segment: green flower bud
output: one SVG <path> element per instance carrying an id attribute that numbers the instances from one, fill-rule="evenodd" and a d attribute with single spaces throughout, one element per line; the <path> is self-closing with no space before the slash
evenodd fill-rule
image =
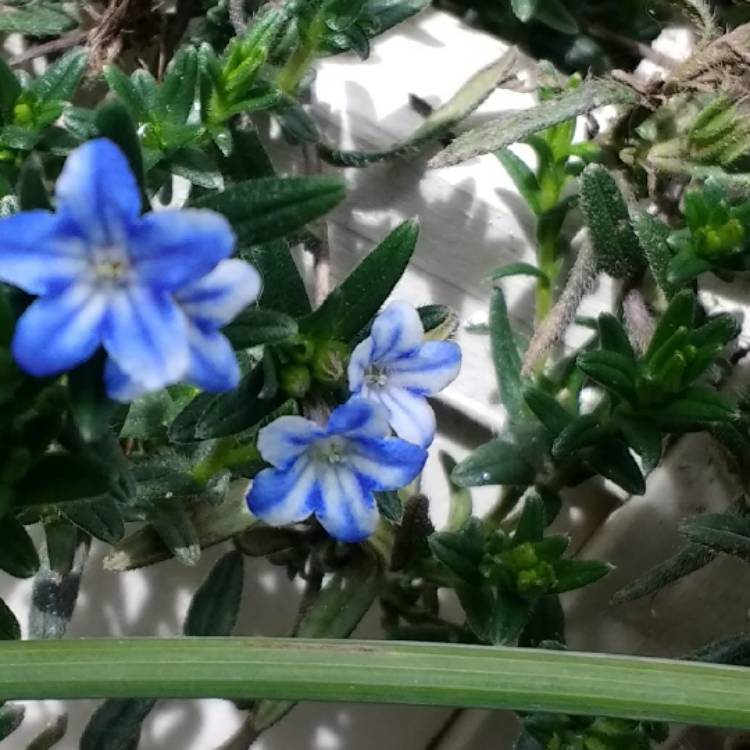
<path id="1" fill-rule="evenodd" d="M 15 124 L 22 126 L 28 126 L 33 124 L 34 114 L 32 107 L 27 102 L 17 102 L 13 109 L 13 120 Z"/>
<path id="2" fill-rule="evenodd" d="M 311 364 L 313 378 L 317 381 L 326 385 L 336 385 L 342 382 L 345 377 L 349 353 L 348 347 L 343 342 L 335 341 L 326 341 L 317 346 Z"/>
<path id="3" fill-rule="evenodd" d="M 291 364 L 283 367 L 279 374 L 279 383 L 283 392 L 292 397 L 297 398 L 303 398 L 308 392 L 311 385 L 311 377 L 309 369 L 305 365 L 299 364 Z"/>

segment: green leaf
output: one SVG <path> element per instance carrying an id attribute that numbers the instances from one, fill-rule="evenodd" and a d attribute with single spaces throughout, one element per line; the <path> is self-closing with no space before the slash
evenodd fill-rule
<path id="1" fill-rule="evenodd" d="M 529 408 L 544 426 L 551 437 L 555 438 L 566 429 L 574 416 L 552 396 L 539 388 L 534 386 L 528 386 L 523 393 L 525 402 Z"/>
<path id="2" fill-rule="evenodd" d="M 446 523 L 446 529 L 450 531 L 456 531 L 465 525 L 471 517 L 473 512 L 473 503 L 471 494 L 468 489 L 458 487 L 451 479 L 452 473 L 458 463 L 451 456 L 444 451 L 440 451 L 438 455 L 446 479 L 449 485 L 449 500 L 448 517 Z"/>
<path id="3" fill-rule="evenodd" d="M 740 666 L 750 666 L 750 633 L 744 632 L 732 637 L 715 641 L 699 649 L 688 656 L 688 660 Z"/>
<path id="4" fill-rule="evenodd" d="M 450 130 L 478 107 L 497 87 L 500 83 L 511 75 L 516 64 L 516 52 L 512 48 L 501 57 L 472 76 L 446 103 L 435 109 L 409 137 L 392 145 L 387 149 L 371 152 L 336 150 L 322 144 L 319 148 L 322 157 L 327 161 L 339 166 L 360 167 L 387 159 L 408 154 L 427 142 L 433 141 Z"/>
<path id="5" fill-rule="evenodd" d="M 396 525 L 400 525 L 403 519 L 404 511 L 403 504 L 397 491 L 380 491 L 374 493 L 379 513 L 386 520 L 392 524 Z"/>
<path id="6" fill-rule="evenodd" d="M 109 468 L 99 461 L 75 454 L 61 453 L 47 453 L 16 486 L 16 493 L 19 504 L 25 506 L 55 504 L 96 497 L 107 492 L 110 488 L 111 474 Z"/>
<path id="7" fill-rule="evenodd" d="M 436 559 L 462 580 L 470 584 L 480 584 L 482 579 L 479 567 L 484 553 L 484 540 L 480 523 L 477 519 L 470 519 L 459 531 L 439 532 L 433 534 L 428 538 L 429 547 Z"/>
<path id="8" fill-rule="evenodd" d="M 223 331 L 235 349 L 249 348 L 262 344 L 283 341 L 297 334 L 298 330 L 297 322 L 288 315 L 270 310 L 254 308 L 248 308 L 232 321 Z"/>
<path id="9" fill-rule="evenodd" d="M 99 134 L 113 141 L 122 151 L 126 158 L 139 186 L 144 186 L 144 172 L 143 157 L 140 144 L 135 125 L 125 106 L 117 100 L 102 104 L 96 111 L 94 122 Z M 147 207 L 148 201 L 144 196 L 141 202 Z"/>
<path id="10" fill-rule="evenodd" d="M 53 718 L 34 738 L 27 746 L 25 750 L 52 750 L 64 737 L 67 731 L 68 723 L 68 717 L 67 713 L 62 713 Z"/>
<path id="11" fill-rule="evenodd" d="M 107 397 L 104 384 L 104 369 L 105 357 L 98 355 L 71 371 L 67 378 L 71 413 L 82 438 L 85 442 L 90 443 L 100 439 L 110 431 L 110 423 L 116 404 Z"/>
<path id="12" fill-rule="evenodd" d="M 729 422 L 737 418 L 738 414 L 736 406 L 730 398 L 710 388 L 698 386 L 688 388 L 675 398 L 655 407 L 651 414 L 652 421 L 663 430 L 677 432 L 698 431 L 717 423 Z"/>
<path id="13" fill-rule="evenodd" d="M 199 148 L 183 147 L 170 156 L 169 162 L 173 173 L 188 180 L 193 184 L 207 190 L 223 190 L 225 186 L 224 178 L 213 158 Z"/>
<path id="14" fill-rule="evenodd" d="M 648 596 L 704 567 L 716 558 L 716 553 L 702 545 L 696 544 L 688 544 L 673 556 L 660 563 L 632 582 L 616 592 L 612 599 L 613 604 L 620 604 L 636 600 L 643 597 Z"/>
<path id="15" fill-rule="evenodd" d="M 524 486 L 533 483 L 536 473 L 534 469 L 525 459 L 516 446 L 502 439 L 494 439 L 476 449 L 472 454 L 458 464 L 452 474 L 452 480 L 458 487 L 466 487 L 492 485 L 515 485 Z"/>
<path id="16" fill-rule="evenodd" d="M 21 85 L 13 70 L 9 67 L 5 61 L 0 60 L 0 124 L 9 122 L 12 119 L 14 106 L 21 91 Z"/>
<path id="17" fill-rule="evenodd" d="M 271 527 L 260 524 L 256 524 L 245 530 L 234 539 L 235 546 L 244 554 L 253 557 L 265 557 L 276 553 L 289 551 L 305 543 L 306 539 L 305 532 L 287 527 Z"/>
<path id="18" fill-rule="evenodd" d="M 611 80 L 591 79 L 574 89 L 565 92 L 556 99 L 549 100 L 536 107 L 526 110 L 505 113 L 493 121 L 462 134 L 430 161 L 429 166 L 435 168 L 453 165 L 479 155 L 494 152 L 514 143 L 521 141 L 534 133 L 606 105 L 617 105 L 625 107 L 636 107 L 641 97 L 629 87 Z"/>
<path id="19" fill-rule="evenodd" d="M 633 361 L 616 352 L 604 350 L 596 350 L 582 353 L 577 359 L 577 365 L 587 376 L 620 398 L 631 402 L 635 401 L 635 367 Z"/>
<path id="20" fill-rule="evenodd" d="M 263 286 L 258 303 L 260 307 L 270 309 L 296 317 L 307 315 L 312 310 L 303 280 L 293 258 L 287 241 L 280 239 L 258 245 L 238 247 L 238 255 L 254 265 L 263 279 Z"/>
<path id="21" fill-rule="evenodd" d="M 147 104 L 142 97 L 141 93 L 128 76 L 124 73 L 116 65 L 106 65 L 103 69 L 103 74 L 109 88 L 113 92 L 114 92 L 129 112 L 130 116 L 137 122 L 146 122 L 150 115 Z"/>
<path id="22" fill-rule="evenodd" d="M 639 271 L 643 264 L 643 258 L 639 242 L 630 224 L 629 211 L 612 174 L 604 167 L 598 164 L 589 164 L 580 177 L 580 204 L 593 246 L 599 268 L 615 278 L 626 278 L 632 276 Z"/>
<path id="23" fill-rule="evenodd" d="M 565 618 L 559 596 L 549 594 L 541 597 L 535 602 L 531 610 L 527 624 L 519 640 L 519 646 L 537 648 L 544 642 L 554 641 L 561 644 L 565 644 Z M 518 750 L 518 746 L 513 750 Z"/>
<path id="24" fill-rule="evenodd" d="M 629 418 L 618 415 L 617 423 L 627 443 L 641 458 L 644 466 L 644 470 L 648 473 L 658 465 L 662 454 L 662 436 L 660 431 L 644 419 Z"/>
<path id="25" fill-rule="evenodd" d="M 504 265 L 492 271 L 486 278 L 490 280 L 497 280 L 503 278 L 522 275 L 523 276 L 531 276 L 549 283 L 549 277 L 539 268 L 530 264 L 522 262 L 517 262 Z"/>
<path id="26" fill-rule="evenodd" d="M 231 551 L 218 560 L 205 580 L 197 590 L 189 607 L 184 627 L 184 635 L 189 636 L 229 636 L 234 628 L 241 601 L 244 578 L 244 560 L 239 552 Z"/>
<path id="27" fill-rule="evenodd" d="M 36 156 L 31 155 L 25 160 L 19 176 L 17 191 L 19 204 L 22 211 L 38 209 L 51 210 L 52 206 L 44 181 L 42 164 Z"/>
<path id="28" fill-rule="evenodd" d="M 196 207 L 206 208 L 220 212 L 229 220 L 238 236 L 238 241 L 245 245 L 253 245 L 289 235 L 335 207 L 345 196 L 345 187 L 339 178 L 322 175 L 286 178 L 269 177 L 245 181 L 230 186 L 223 192 L 202 197 L 193 202 Z"/>
<path id="29" fill-rule="evenodd" d="M 190 443 L 199 440 L 196 433 L 199 421 L 208 408 L 216 398 L 215 394 L 204 392 L 194 397 L 179 413 L 174 419 L 168 430 L 168 436 L 170 441 L 177 444 Z"/>
<path id="30" fill-rule="evenodd" d="M 511 0 L 511 6 L 516 17 L 520 20 L 525 23 L 531 20 L 534 16 L 541 0 Z"/>
<path id="31" fill-rule="evenodd" d="M 88 51 L 83 48 L 74 48 L 64 54 L 47 68 L 45 72 L 31 83 L 28 89 L 40 102 L 55 101 L 66 101 L 72 98 L 79 86 L 88 63 Z M 0 14 L 0 25 L 2 25 L 2 17 L 6 14 Z"/>
<path id="32" fill-rule="evenodd" d="M 399 225 L 367 256 L 362 260 L 339 286 L 331 292 L 318 309 L 300 322 L 300 328 L 304 333 L 327 339 L 338 339 L 349 341 L 365 328 L 385 302 L 406 268 L 413 254 L 419 233 L 419 226 L 416 221 L 408 220 Z"/>
<path id="33" fill-rule="evenodd" d="M 367 0 L 331 0 L 325 7 L 326 12 L 325 17 L 326 26 L 335 31 L 343 31 L 347 29 L 355 23 L 367 4 Z"/>
<path id="34" fill-rule="evenodd" d="M 280 397 L 265 399 L 259 398 L 265 383 L 263 368 L 259 363 L 248 375 L 244 376 L 235 390 L 214 396 L 199 417 L 195 426 L 194 438 L 203 440 L 230 436 L 251 428 L 274 412 L 281 403 Z"/>
<path id="35" fill-rule="evenodd" d="M 0 33 L 17 33 L 34 37 L 56 36 L 76 27 L 77 23 L 72 17 L 50 5 L 37 4 L 11 10 L 5 9 L 0 15 Z"/>
<path id="36" fill-rule="evenodd" d="M 295 636 L 299 638 L 348 638 L 371 607 L 382 587 L 383 573 L 380 561 L 367 552 L 359 551 L 342 569 L 335 573 L 304 611 L 295 629 Z M 287 701 L 259 701 L 254 707 L 251 714 L 252 723 L 257 732 L 266 729 L 281 719 L 295 704 Z"/>
<path id="37" fill-rule="evenodd" d="M 81 737 L 79 750 L 133 750 L 137 747 L 141 733 L 142 724 L 157 703 L 155 699 L 113 699 L 103 702 L 94 712 Z"/>
<path id="38" fill-rule="evenodd" d="M 122 514 L 114 500 L 109 495 L 96 499 L 66 503 L 61 510 L 68 519 L 79 528 L 93 537 L 109 544 L 115 544 L 124 536 L 125 530 Z"/>
<path id="39" fill-rule="evenodd" d="M 537 7 L 534 20 L 541 22 L 550 28 L 562 34 L 571 35 L 577 35 L 580 31 L 579 25 L 575 17 L 560 0 L 543 0 L 543 2 Z"/>
<path id="40" fill-rule="evenodd" d="M 489 642 L 494 645 L 515 645 L 527 624 L 530 613 L 530 603 L 500 588 L 496 592 L 495 604 L 492 610 L 487 634 Z"/>
<path id="41" fill-rule="evenodd" d="M 668 274 L 668 269 L 672 254 L 667 243 L 670 233 L 669 227 L 658 219 L 642 211 L 636 211 L 632 218 L 632 226 L 641 246 L 650 270 L 659 288 L 670 298 L 677 291 L 674 284 L 669 281 Z"/>
<path id="42" fill-rule="evenodd" d="M 11 575 L 18 578 L 29 578 L 37 572 L 40 563 L 36 547 L 23 525 L 16 520 L 12 515 L 7 515 L 0 519 L 0 568 Z"/>
<path id="43" fill-rule="evenodd" d="M 0 707 L 0 741 L 6 738 L 14 732 L 19 727 L 23 720 L 25 715 L 25 707 L 22 705 L 7 703 Z"/>
<path id="44" fill-rule="evenodd" d="M 157 107 L 163 114 L 166 119 L 179 123 L 185 123 L 191 113 L 196 96 L 196 90 L 198 75 L 198 54 L 195 48 L 188 46 L 182 46 L 168 66 L 156 98 Z"/>
<path id="45" fill-rule="evenodd" d="M 711 261 L 698 255 L 690 248 L 686 248 L 670 259 L 667 269 L 667 282 L 675 287 L 684 286 L 695 279 L 702 274 L 712 270 L 714 267 Z"/>
<path id="46" fill-rule="evenodd" d="M 638 465 L 633 458 L 626 445 L 619 440 L 612 438 L 603 439 L 599 446 L 590 451 L 586 457 L 586 463 L 595 471 L 616 484 L 630 494 L 639 495 L 644 494 L 646 486 L 645 480 Z"/>
<path id="47" fill-rule="evenodd" d="M 556 592 L 561 593 L 585 587 L 597 581 L 609 573 L 614 567 L 608 563 L 592 560 L 571 560 L 559 560 L 554 566 L 557 579 Z"/>
<path id="48" fill-rule="evenodd" d="M 634 367 L 636 362 L 636 356 L 624 327 L 620 321 L 612 315 L 608 313 L 601 314 L 598 319 L 599 339 L 601 348 L 607 350 L 615 352 L 629 359 Z"/>
<path id="49" fill-rule="evenodd" d="M 501 290 L 496 288 L 493 292 L 490 309 L 490 331 L 492 356 L 501 397 L 503 403 L 512 421 L 520 421 L 524 415 L 524 403 L 522 391 L 521 358 L 515 343 L 515 335 L 510 323 L 504 294 Z"/>
<path id="50" fill-rule="evenodd" d="M 691 542 L 702 545 L 714 552 L 728 554 L 750 562 L 750 520 L 739 516 L 728 514 L 705 514 L 694 517 L 680 524 L 679 531 Z"/>
<path id="51" fill-rule="evenodd" d="M 539 542 L 543 539 L 546 516 L 544 504 L 541 499 L 537 494 L 530 493 L 525 499 L 522 512 L 513 535 L 513 542 L 515 546 L 526 542 Z"/>
<path id="52" fill-rule="evenodd" d="M 0 598 L 0 640 L 20 640 L 21 636 L 21 631 L 20 626 L 13 612 L 3 599 Z"/>
<path id="53" fill-rule="evenodd" d="M 559 434 L 552 445 L 552 455 L 558 459 L 566 458 L 583 448 L 598 444 L 608 433 L 601 425 L 599 417 L 594 414 L 585 414 L 574 417 L 569 423 Z"/>
<path id="54" fill-rule="evenodd" d="M 669 341 L 679 328 L 684 327 L 691 331 L 694 327 L 695 311 L 695 296 L 691 290 L 683 290 L 674 296 L 658 323 L 644 357 L 646 363 L 650 362 L 659 351 L 663 345 Z"/>
<path id="55" fill-rule="evenodd" d="M 185 565 L 192 566 L 196 564 L 200 558 L 201 549 L 197 531 L 183 503 L 179 500 L 171 501 L 164 500 L 155 508 L 150 520 L 157 533 L 175 558 Z"/>
<path id="56" fill-rule="evenodd" d="M 62 577 L 69 574 L 73 566 L 76 549 L 78 545 L 78 531 L 74 526 L 62 519 L 57 518 L 47 522 L 44 525 L 46 545 L 46 552 L 50 570 Z"/>

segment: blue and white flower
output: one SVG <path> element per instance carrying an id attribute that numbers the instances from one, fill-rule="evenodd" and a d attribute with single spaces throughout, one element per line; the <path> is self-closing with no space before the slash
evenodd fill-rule
<path id="1" fill-rule="evenodd" d="M 436 427 L 434 412 L 425 397 L 439 392 L 455 379 L 461 367 L 461 350 L 455 342 L 439 341 L 424 341 L 424 329 L 417 312 L 409 303 L 397 301 L 390 304 L 375 318 L 370 335 L 354 349 L 348 367 L 349 388 L 352 394 L 382 404 L 387 411 L 390 424 L 396 434 L 405 440 L 426 448 L 433 441 Z"/>
<path id="2" fill-rule="evenodd" d="M 257 445 L 262 457 L 274 467 L 260 472 L 254 479 L 247 496 L 250 511 L 266 523 L 276 526 L 301 522 L 313 514 L 332 537 L 347 542 L 361 541 L 373 532 L 379 518 L 373 491 L 399 489 L 419 475 L 428 455 L 424 449 L 400 439 L 391 437 L 386 413 L 381 406 L 362 399 L 352 399 L 333 410 L 326 425 L 322 426 L 300 416 L 282 416 L 259 432 Z"/>
<path id="3" fill-rule="evenodd" d="M 219 300 L 235 311 L 256 298 L 259 286 L 256 270 L 249 266 L 218 266 L 232 251 L 235 238 L 227 221 L 215 212 L 200 210 L 167 210 L 140 215 L 141 199 L 137 184 L 122 152 L 108 139 L 97 139 L 84 144 L 69 155 L 56 186 L 56 212 L 37 210 L 22 212 L 0 220 L 0 279 L 38 297 L 18 320 L 11 350 L 21 368 L 36 376 L 56 375 L 82 363 L 103 346 L 112 363 L 107 369 L 107 389 L 114 397 L 119 393 L 120 375 L 138 382 L 145 389 L 154 390 L 189 376 L 208 380 L 206 364 L 195 354 L 198 347 L 214 372 L 214 383 L 228 385 L 236 380 L 236 361 L 219 339 L 217 319 L 224 323 L 227 315 L 205 311 Z M 242 273 L 245 286 L 240 290 L 229 275 Z"/>

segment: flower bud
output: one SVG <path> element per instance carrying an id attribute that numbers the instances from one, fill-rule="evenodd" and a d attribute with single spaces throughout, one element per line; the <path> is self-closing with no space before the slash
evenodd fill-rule
<path id="1" fill-rule="evenodd" d="M 348 348 L 343 342 L 335 341 L 325 341 L 316 348 L 311 365 L 313 378 L 317 381 L 326 385 L 336 385 L 344 381 L 349 354 Z"/>
<path id="2" fill-rule="evenodd" d="M 283 367 L 279 374 L 279 383 L 283 392 L 292 397 L 297 398 L 301 398 L 306 395 L 310 388 L 311 384 L 311 377 L 309 369 L 305 365 L 299 364 L 291 364 Z"/>

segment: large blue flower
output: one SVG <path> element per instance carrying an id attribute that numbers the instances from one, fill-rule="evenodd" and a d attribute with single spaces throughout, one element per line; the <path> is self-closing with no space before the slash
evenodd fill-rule
<path id="1" fill-rule="evenodd" d="M 425 449 L 390 436 L 387 416 L 382 407 L 361 399 L 352 399 L 334 410 L 325 427 L 299 416 L 280 417 L 259 432 L 257 445 L 262 457 L 276 468 L 262 470 L 255 478 L 247 495 L 249 509 L 260 519 L 275 526 L 299 522 L 314 514 L 330 535 L 344 542 L 357 542 L 371 535 L 377 523 L 378 513 L 373 491 L 398 489 L 409 483 L 421 471 L 427 456 Z"/>
<path id="2" fill-rule="evenodd" d="M 195 364 L 190 350 L 196 336 L 190 313 L 175 297 L 180 290 L 189 296 L 191 285 L 199 284 L 232 250 L 235 238 L 226 220 L 214 212 L 199 210 L 167 210 L 140 215 L 140 193 L 123 153 L 110 140 L 98 139 L 84 144 L 69 155 L 56 186 L 57 211 L 29 210 L 0 220 L 0 278 L 38 297 L 19 319 L 12 344 L 13 355 L 22 368 L 37 377 L 61 373 L 87 360 L 100 346 L 105 348 L 113 364 L 108 370 L 108 390 L 115 396 L 118 372 L 152 390 L 182 379 Z M 207 324 L 200 332 L 210 337 L 216 328 Z"/>
<path id="3" fill-rule="evenodd" d="M 348 367 L 349 388 L 352 394 L 382 404 L 387 410 L 390 424 L 396 434 L 405 440 L 426 448 L 432 441 L 436 430 L 434 413 L 425 397 L 436 394 L 456 378 L 461 366 L 461 352 L 457 343 L 442 341 L 424 341 L 424 329 L 417 312 L 409 303 L 396 301 L 390 304 L 375 318 L 370 335 L 354 349 Z"/>

